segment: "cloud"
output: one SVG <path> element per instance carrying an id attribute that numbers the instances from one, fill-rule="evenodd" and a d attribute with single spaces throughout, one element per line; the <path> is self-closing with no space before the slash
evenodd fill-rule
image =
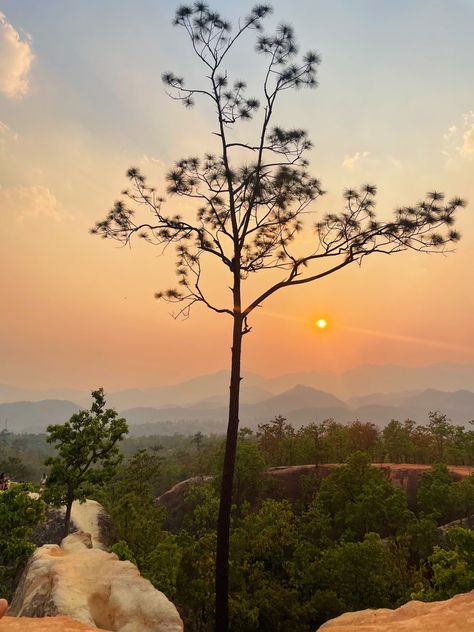
<path id="1" fill-rule="evenodd" d="M 6 145 L 8 140 L 14 140 L 14 141 L 18 140 L 18 134 L 12 130 L 10 127 L 1 121 L 0 122 L 0 150 L 4 149 Z"/>
<path id="2" fill-rule="evenodd" d="M 29 88 L 29 73 L 32 62 L 36 56 L 32 53 L 31 43 L 31 37 L 27 34 L 22 41 L 19 33 L 16 30 L 7 20 L 5 15 L 0 11 L 0 92 L 11 98 L 20 98 L 25 95 Z"/>
<path id="3" fill-rule="evenodd" d="M 21 222 L 29 218 L 49 218 L 54 220 L 58 220 L 62 218 L 57 199 L 51 191 L 46 187 L 39 185 L 35 186 L 22 186 L 0 187 L 0 208 L 4 216 L 7 214 L 11 216 L 16 217 L 17 221 Z"/>
<path id="4" fill-rule="evenodd" d="M 442 154 L 447 158 L 447 164 L 455 163 L 457 158 L 457 160 L 470 157 L 474 154 L 474 111 L 470 111 L 462 116 L 462 123 L 458 125 L 453 125 L 442 135 L 445 142 Z"/>
<path id="5" fill-rule="evenodd" d="M 370 155 L 370 152 L 366 151 L 361 152 L 357 152 L 352 156 L 345 156 L 345 157 L 342 163 L 342 166 L 349 169 L 353 169 L 356 165 L 358 163 Z"/>
<path id="6" fill-rule="evenodd" d="M 464 153 L 467 154 L 474 153 L 474 120 L 468 128 L 464 133 L 463 138 L 463 144 L 462 148 Z"/>
<path id="7" fill-rule="evenodd" d="M 456 125 L 451 125 L 443 136 L 444 140 L 448 141 L 449 140 L 452 138 L 457 131 L 457 129 L 458 129 Z"/>
<path id="8" fill-rule="evenodd" d="M 140 163 L 144 165 L 149 165 L 151 164 L 156 165 L 161 169 L 165 170 L 166 169 L 166 165 L 161 159 L 145 154 L 140 158 Z"/>

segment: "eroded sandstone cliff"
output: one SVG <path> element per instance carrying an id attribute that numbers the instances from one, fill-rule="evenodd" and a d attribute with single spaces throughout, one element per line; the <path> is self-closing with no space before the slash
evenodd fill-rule
<path id="1" fill-rule="evenodd" d="M 132 563 L 120 561 L 114 554 L 92 547 L 91 535 L 79 531 L 65 538 L 61 545 L 45 545 L 37 549 L 28 563 L 9 610 L 9 614 L 19 617 L 53 617 L 57 615 L 65 615 L 85 624 L 114 632 L 182 632 L 183 624 L 175 606 L 147 580 L 141 577 L 139 571 Z"/>
<path id="2" fill-rule="evenodd" d="M 450 600 L 428 603 L 412 601 L 395 610 L 381 609 L 346 613 L 321 625 L 317 632 L 472 632 L 474 628 L 474 591 L 469 593 L 457 595 Z"/>

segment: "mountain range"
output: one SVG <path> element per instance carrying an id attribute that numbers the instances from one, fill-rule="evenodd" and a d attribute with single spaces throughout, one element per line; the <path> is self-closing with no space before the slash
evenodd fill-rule
<path id="1" fill-rule="evenodd" d="M 242 386 L 241 423 L 253 427 L 279 414 L 284 415 L 293 424 L 300 425 L 329 418 L 345 421 L 358 419 L 384 425 L 390 420 L 411 418 L 425 424 L 429 412 L 435 409 L 445 413 L 454 423 L 465 424 L 474 418 L 474 365 L 438 364 L 418 368 L 383 365 L 365 365 L 341 374 L 318 372 L 288 374 L 272 378 L 266 378 L 253 373 L 245 374 Z M 197 431 L 221 433 L 225 427 L 228 372 L 222 371 L 214 374 L 200 376 L 178 384 L 142 389 L 129 389 L 108 393 L 108 404 L 115 407 L 129 421 L 133 434 L 171 433 L 178 432 L 193 433 Z M 14 432 L 43 431 L 48 423 L 62 423 L 76 411 L 89 405 L 91 395 L 84 391 L 69 389 L 34 391 L 0 384 L 0 428 L 7 427 Z"/>

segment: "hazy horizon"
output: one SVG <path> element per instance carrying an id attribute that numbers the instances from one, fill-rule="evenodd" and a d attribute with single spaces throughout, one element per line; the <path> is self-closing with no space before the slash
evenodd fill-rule
<path id="1" fill-rule="evenodd" d="M 19 383 L 0 382 L 0 386 L 29 391 L 55 391 L 68 390 L 87 393 L 96 388 L 103 387 L 106 392 L 133 390 L 145 390 L 158 388 L 178 386 L 204 378 L 227 374 L 231 372 L 226 366 L 213 371 L 191 374 L 179 380 L 157 382 L 150 385 L 133 383 L 117 388 L 110 386 L 106 386 L 102 383 L 81 386 L 64 383 L 51 383 L 44 386 L 30 386 Z M 424 364 L 414 365 L 390 363 L 364 363 L 338 371 L 319 369 L 300 371 L 284 371 L 272 373 L 267 373 L 243 370 L 242 375 L 243 380 L 252 376 L 270 381 L 280 378 L 302 375 L 326 375 L 338 377 L 360 370 L 380 367 L 387 369 L 428 369 L 460 367 L 466 369 L 470 368 L 474 369 L 474 361 L 470 362 L 435 362 Z M 472 389 L 474 393 L 474 381 Z M 453 389 L 445 389 L 448 391 Z"/>

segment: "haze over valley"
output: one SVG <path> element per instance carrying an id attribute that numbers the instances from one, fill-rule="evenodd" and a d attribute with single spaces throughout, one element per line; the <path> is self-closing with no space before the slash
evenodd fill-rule
<path id="1" fill-rule="evenodd" d="M 430 411 L 441 411 L 455 423 L 465 425 L 474 418 L 474 365 L 445 363 L 416 368 L 386 365 L 364 365 L 341 374 L 326 372 L 294 373 L 268 378 L 252 373 L 244 374 L 242 385 L 241 423 L 253 427 L 278 415 L 283 415 L 296 426 L 331 418 L 344 422 L 359 420 L 372 422 L 384 427 L 391 419 L 403 420 L 409 418 L 420 423 L 425 422 Z M 184 382 L 152 388 L 133 388 L 108 393 L 108 403 L 117 409 L 128 420 L 133 434 L 172 434 L 176 432 L 192 434 L 198 431 L 220 434 L 225 430 L 228 372 L 222 371 L 217 373 L 202 375 Z M 61 388 L 35 391 L 1 384 L 0 389 L 0 425 L 14 432 L 43 432 L 48 424 L 61 422 L 88 403 L 91 394 L 86 391 Z"/>

